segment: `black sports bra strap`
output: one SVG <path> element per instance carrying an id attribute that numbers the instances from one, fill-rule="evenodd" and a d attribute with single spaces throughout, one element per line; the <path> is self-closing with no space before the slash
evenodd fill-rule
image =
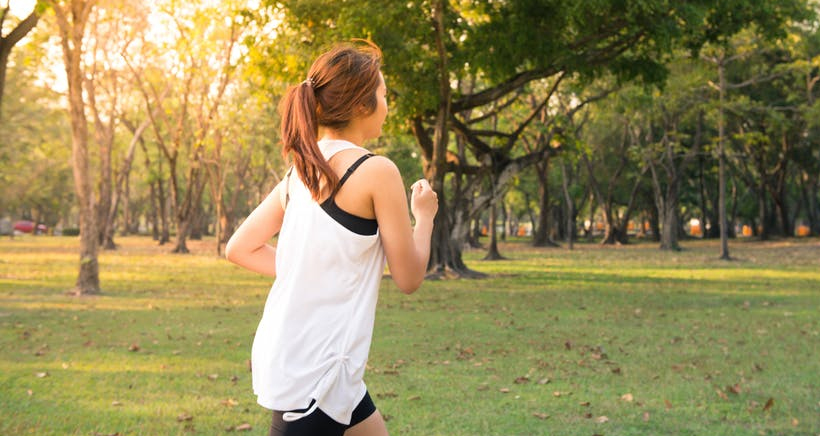
<path id="1" fill-rule="evenodd" d="M 345 173 L 340 180 L 330 197 L 333 198 L 352 173 L 366 160 L 375 155 L 372 153 L 367 153 L 358 159 L 347 169 Z"/>
<path id="2" fill-rule="evenodd" d="M 285 208 L 286 208 L 289 202 L 289 193 L 290 177 L 293 170 L 293 167 L 291 166 L 286 175 L 285 190 Z"/>

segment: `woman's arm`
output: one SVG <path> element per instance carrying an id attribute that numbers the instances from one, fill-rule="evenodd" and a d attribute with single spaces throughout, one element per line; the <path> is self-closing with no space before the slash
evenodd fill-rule
<path id="1" fill-rule="evenodd" d="M 234 233 L 226 245 L 226 258 L 231 262 L 250 270 L 270 276 L 276 276 L 275 263 L 276 248 L 269 243 L 270 239 L 280 231 L 284 215 L 283 198 L 282 192 L 284 188 L 284 181 L 277 185 L 274 189 L 245 220 Z"/>
<path id="2" fill-rule="evenodd" d="M 403 182 L 398 169 L 393 162 L 386 158 L 377 157 L 369 168 L 374 172 L 373 179 L 378 181 L 373 187 L 373 204 L 381 238 L 390 271 L 393 279 L 402 292 L 409 294 L 418 289 L 425 276 L 429 259 L 433 222 L 438 206 L 436 195 L 426 180 L 421 180 L 413 184 L 411 201 L 413 215 L 416 222 L 414 229 L 411 225 Z"/>

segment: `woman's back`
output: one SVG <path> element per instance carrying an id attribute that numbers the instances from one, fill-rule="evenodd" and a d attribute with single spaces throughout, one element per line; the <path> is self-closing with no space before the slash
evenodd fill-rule
<path id="1" fill-rule="evenodd" d="M 254 341 L 252 356 L 254 390 L 261 405 L 276 410 L 306 409 L 308 399 L 315 399 L 317 406 L 340 423 L 349 420 L 352 409 L 364 395 L 366 388 L 362 380 L 371 341 L 379 283 L 385 266 L 385 258 L 378 232 L 367 235 L 358 233 L 330 214 L 313 198 L 297 176 L 288 181 L 286 210 L 279 238 L 276 264 L 277 276 L 270 293 Z M 319 143 L 328 159 L 342 150 L 365 150 L 344 141 L 323 141 Z"/>

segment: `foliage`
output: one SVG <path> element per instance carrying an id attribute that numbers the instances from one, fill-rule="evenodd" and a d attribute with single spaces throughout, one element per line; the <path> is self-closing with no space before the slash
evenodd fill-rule
<path id="1" fill-rule="evenodd" d="M 68 216 L 74 201 L 70 165 L 70 152 L 68 126 L 65 114 L 55 103 L 60 95 L 47 87 L 50 76 L 31 67 L 43 59 L 44 47 L 33 43 L 27 51 L 20 50 L 13 52 L 12 61 L 8 72 L 3 110 L 3 127 L 0 132 L 0 217 L 9 216 L 15 219 L 22 218 L 35 219 L 51 227 Z M 42 41 L 43 34 L 33 36 Z"/>

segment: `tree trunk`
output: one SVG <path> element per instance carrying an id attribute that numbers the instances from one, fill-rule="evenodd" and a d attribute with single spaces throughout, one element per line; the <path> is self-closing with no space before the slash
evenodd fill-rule
<path id="1" fill-rule="evenodd" d="M 730 238 L 737 238 L 736 230 L 738 202 L 738 196 L 737 181 L 733 179 L 732 188 L 732 209 L 730 215 L 729 234 Z"/>
<path id="2" fill-rule="evenodd" d="M 569 188 L 569 183 L 567 174 L 566 163 L 563 161 L 561 166 L 562 172 L 562 187 L 567 210 L 566 219 L 566 228 L 565 230 L 567 246 L 568 250 L 573 250 L 574 246 L 575 221 L 576 217 L 575 206 Z"/>
<path id="3" fill-rule="evenodd" d="M 122 198 L 123 212 L 122 217 L 123 221 L 123 225 L 120 231 L 120 236 L 127 236 L 131 231 L 132 216 L 131 213 L 130 190 L 130 177 L 125 177 L 124 184 L 122 188 Z"/>
<path id="4" fill-rule="evenodd" d="M 488 228 L 490 241 L 488 251 L 483 260 L 501 260 L 505 259 L 499 252 L 497 244 L 497 234 L 496 213 L 497 207 L 495 201 L 493 201 L 490 207 L 490 214 Z"/>
<path id="5" fill-rule="evenodd" d="M 699 219 L 703 238 L 707 239 L 712 237 L 710 230 L 707 231 L 706 224 L 709 220 L 709 204 L 704 175 L 704 159 L 702 156 L 698 156 L 698 176 L 699 192 L 700 214 Z"/>
<path id="6" fill-rule="evenodd" d="M 158 211 L 165 209 L 163 205 L 164 200 L 159 193 L 161 189 L 159 185 L 161 182 L 161 167 L 156 177 L 149 177 L 149 219 L 152 229 L 152 238 L 160 243 L 160 225 Z M 145 169 L 150 175 L 151 171 L 151 161 L 148 149 L 142 137 L 140 137 L 139 142 L 143 151 L 144 157 Z"/>
<path id="7" fill-rule="evenodd" d="M 668 189 L 666 199 L 664 203 L 663 216 L 663 226 L 661 235 L 660 248 L 663 250 L 672 250 L 677 251 L 681 249 L 678 240 L 679 225 L 678 212 L 678 196 L 677 192 L 670 192 Z"/>
<path id="8" fill-rule="evenodd" d="M 475 248 L 483 248 L 480 242 L 481 232 L 481 220 L 479 215 L 471 220 L 472 224 L 472 231 L 469 232 L 470 236 L 468 240 L 470 247 Z"/>
<path id="9" fill-rule="evenodd" d="M 204 189 L 205 181 L 201 171 L 202 162 L 198 153 L 195 153 L 195 162 L 192 162 L 188 174 L 188 181 L 184 197 L 181 204 L 176 202 L 177 235 L 175 246 L 172 253 L 184 254 L 189 253 L 186 242 L 197 223 L 197 215 L 201 206 L 201 200 Z"/>
<path id="10" fill-rule="evenodd" d="M 113 240 L 114 230 L 114 221 L 116 217 L 116 209 L 112 211 L 114 199 L 112 160 L 116 119 L 115 112 L 116 94 L 113 99 L 107 115 L 108 123 L 103 122 L 96 96 L 95 67 L 90 74 L 84 81 L 88 103 L 94 122 L 94 138 L 99 151 L 99 165 L 100 177 L 98 183 L 99 189 L 98 220 L 99 242 L 104 250 L 112 250 L 117 247 Z"/>
<path id="11" fill-rule="evenodd" d="M 810 235 L 815 236 L 820 235 L 820 210 L 818 210 L 818 191 L 817 175 L 812 175 L 805 170 L 802 175 L 801 192 L 802 197 L 807 209 L 808 226 L 810 230 Z"/>
<path id="12" fill-rule="evenodd" d="M 533 246 L 540 247 L 556 247 L 559 245 L 550 238 L 550 230 L 551 224 L 550 216 L 551 210 L 550 203 L 549 180 L 549 156 L 542 162 L 536 163 L 536 173 L 538 178 L 539 186 L 538 190 L 539 196 L 539 208 L 538 221 L 537 225 L 534 229 Z"/>
<path id="13" fill-rule="evenodd" d="M 159 168 L 157 180 L 157 198 L 159 206 L 160 231 L 160 235 L 158 243 L 160 246 L 170 242 L 170 215 L 169 211 L 172 209 L 171 200 L 171 196 L 168 195 L 166 187 L 163 182 L 162 169 L 162 159 L 159 159 L 158 164 Z"/>
<path id="14" fill-rule="evenodd" d="M 450 212 L 445 190 L 445 178 L 447 166 L 446 156 L 449 134 L 448 121 L 450 117 L 451 98 L 450 81 L 445 41 L 449 36 L 445 35 L 444 20 L 446 1 L 438 0 L 433 8 L 435 36 L 438 61 L 437 71 L 439 88 L 439 106 L 436 114 L 432 141 L 424 129 L 421 118 L 414 119 L 413 132 L 428 160 L 424 175 L 430 182 L 439 199 L 439 208 L 435 218 L 431 244 L 431 252 L 428 270 L 432 278 L 441 277 L 451 274 L 461 277 L 480 277 L 485 275 L 468 269 L 463 262 L 461 248 L 458 242 L 453 240 L 451 233 Z"/>
<path id="15" fill-rule="evenodd" d="M 505 203 L 501 197 L 500 201 L 501 219 L 502 224 L 501 229 L 501 233 L 500 237 L 502 241 L 506 241 L 508 232 L 509 213 L 508 212 L 507 207 Z"/>
<path id="16" fill-rule="evenodd" d="M 718 142 L 719 176 L 719 198 L 718 203 L 720 234 L 720 254 L 719 258 L 722 260 L 730 260 L 728 241 L 728 223 L 726 211 L 726 183 L 725 128 L 725 101 L 726 85 L 723 56 L 718 63 L 719 85 L 719 99 L 718 122 L 719 137 Z"/>
<path id="17" fill-rule="evenodd" d="M 172 252 L 180 254 L 185 254 L 190 253 L 186 242 L 190 231 L 191 223 L 191 219 L 190 215 L 183 218 L 177 218 L 177 231 L 175 247 Z"/>
<path id="18" fill-rule="evenodd" d="M 93 193 L 93 187 L 89 170 L 88 143 L 88 126 L 83 95 L 82 49 L 86 23 L 93 5 L 80 0 L 74 0 L 69 4 L 70 12 L 54 1 L 48 2 L 53 6 L 59 27 L 67 77 L 72 138 L 72 164 L 76 198 L 77 196 L 80 222 L 80 259 L 79 272 L 74 291 L 76 295 L 96 294 L 100 293 L 98 254 L 98 235 L 96 206 Z"/>
<path id="19" fill-rule="evenodd" d="M 788 201 L 788 197 L 786 187 L 786 164 L 784 161 L 778 166 L 782 168 L 778 171 L 776 184 L 772 192 L 772 197 L 774 201 L 777 212 L 777 216 L 780 226 L 781 232 L 783 237 L 790 237 L 794 234 L 791 217 L 789 212 Z"/>
<path id="20" fill-rule="evenodd" d="M 206 223 L 204 218 L 205 212 L 201 203 L 201 202 L 192 209 L 191 224 L 189 235 L 189 240 L 201 240 L 204 233 L 207 233 L 203 229 L 203 225 Z"/>
<path id="21" fill-rule="evenodd" d="M 150 194 L 149 219 L 151 224 L 152 230 L 152 240 L 159 242 L 160 238 L 160 226 L 158 210 L 160 209 L 159 200 L 156 193 L 157 189 L 155 188 L 156 182 L 151 182 L 149 185 Z"/>
<path id="22" fill-rule="evenodd" d="M 758 215 L 759 225 L 753 227 L 753 233 L 756 234 L 761 241 L 765 241 L 769 239 L 769 227 L 767 223 L 767 204 L 766 191 L 761 180 L 761 184 L 757 190 Z"/>

